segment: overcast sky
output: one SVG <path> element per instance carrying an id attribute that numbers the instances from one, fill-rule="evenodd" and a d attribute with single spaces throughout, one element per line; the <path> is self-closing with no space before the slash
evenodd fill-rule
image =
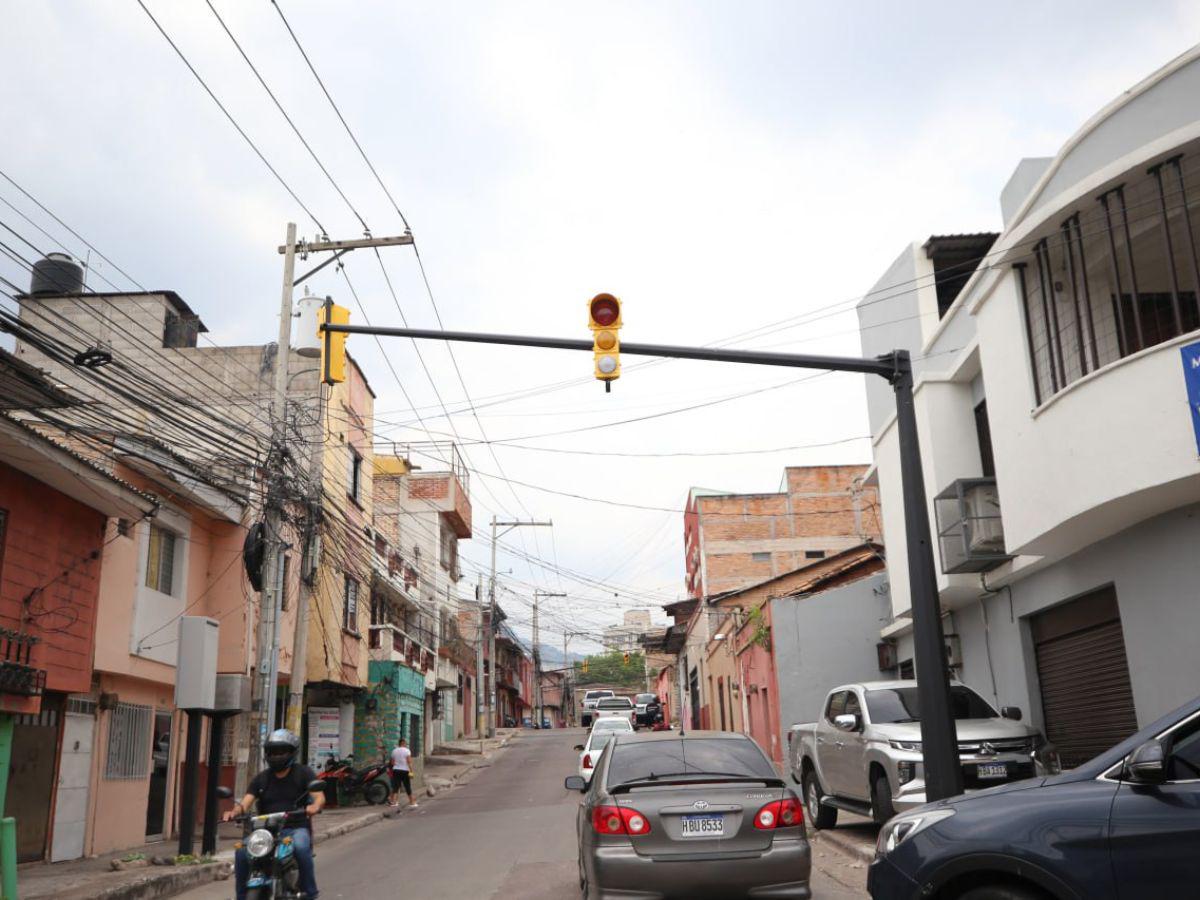
<path id="1" fill-rule="evenodd" d="M 1051 155 L 1095 110 L 1191 45 L 1200 33 L 1200 5 L 1168 2 L 945 3 L 323 3 L 283 0 L 281 5 L 327 86 L 413 228 L 445 327 L 586 338 L 585 301 L 601 290 L 624 300 L 624 339 L 703 344 L 783 321 L 739 345 L 856 354 L 854 298 L 869 288 L 906 244 L 934 233 L 1000 230 L 998 193 L 1021 156 Z M 801 373 L 676 361 L 645 366 L 626 356 L 623 376 L 606 396 L 586 354 L 461 346 L 454 351 L 479 418 L 472 416 L 445 345 L 421 348 L 441 402 L 408 342 L 384 345 L 415 412 L 372 341 L 357 336 L 349 344 L 375 389 L 381 440 L 458 437 L 468 456 L 477 529 L 494 514 L 554 519 L 554 527 L 510 534 L 505 540 L 546 561 L 547 569 L 501 552 L 502 602 L 524 632 L 532 587 L 571 595 L 547 602 L 546 640 L 560 645 L 562 629 L 595 630 L 630 607 L 659 605 L 683 595 L 682 510 L 690 485 L 737 491 L 776 491 L 786 464 L 867 462 L 870 456 L 861 376 Z M 176 290 L 200 314 L 219 344 L 264 343 L 275 339 L 281 266 L 276 250 L 290 219 L 310 238 L 317 229 L 218 110 L 135 1 L 9 3 L 0 32 L 0 104 L 6 117 L 0 167 L 146 287 Z M 255 143 L 335 239 L 357 237 L 363 228 L 313 163 L 202 0 L 147 0 L 147 5 Z M 401 233 L 404 227 L 340 125 L 268 0 L 212 0 L 245 50 L 375 235 Z M 410 248 L 383 252 L 403 313 L 412 325 L 438 325 Z M 401 323 L 375 256 L 361 250 L 347 257 L 347 272 L 374 324 Z M 331 269 L 310 280 L 314 291 L 356 309 L 342 277 Z M 489 557 L 479 537 L 462 547 L 470 582 Z M 0 197 L 61 234 L 6 182 Z M 723 456 L 592 456 L 576 451 L 669 454 L 741 452 Z M 556 565 L 610 586 L 601 590 L 551 570 Z M 760 393 L 688 411 L 664 413 L 751 391 Z M 1 262 L 0 272 L 23 284 L 27 276 Z"/>

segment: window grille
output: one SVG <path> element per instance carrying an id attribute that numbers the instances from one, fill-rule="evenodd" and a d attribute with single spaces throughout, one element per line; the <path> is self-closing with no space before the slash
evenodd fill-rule
<path id="1" fill-rule="evenodd" d="M 357 614 L 358 582 L 346 575 L 345 580 L 344 602 L 343 609 L 343 628 L 352 632 L 357 632 Z"/>
<path id="2" fill-rule="evenodd" d="M 115 780 L 130 780 L 144 778 L 149 774 L 152 710 L 149 706 L 121 703 L 111 711 L 109 719 L 108 743 L 105 778 Z"/>
<path id="3" fill-rule="evenodd" d="M 172 595 L 176 538 L 174 533 L 155 525 L 151 525 L 150 529 L 145 582 L 146 586 L 164 594 Z"/>
<path id="4" fill-rule="evenodd" d="M 753 562 L 770 562 L 771 558 L 771 552 L 753 552 L 751 555 Z"/>

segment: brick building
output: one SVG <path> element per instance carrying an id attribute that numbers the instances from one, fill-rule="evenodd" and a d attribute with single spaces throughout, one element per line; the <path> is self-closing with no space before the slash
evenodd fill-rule
<path id="1" fill-rule="evenodd" d="M 794 570 L 869 540 L 877 540 L 880 532 L 878 502 L 874 488 L 863 485 L 866 465 L 832 465 L 828 466 L 792 466 L 785 469 L 786 490 L 777 493 L 733 494 L 697 488 L 690 490 L 684 516 L 685 582 L 689 596 L 698 599 L 744 588 Z"/>

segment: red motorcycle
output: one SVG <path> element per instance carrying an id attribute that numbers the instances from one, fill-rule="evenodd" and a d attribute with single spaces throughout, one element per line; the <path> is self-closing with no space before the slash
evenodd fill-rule
<path id="1" fill-rule="evenodd" d="M 342 759 L 329 758 L 320 777 L 329 785 L 335 788 L 337 795 L 343 798 L 349 798 L 361 795 L 368 804 L 379 805 L 386 803 L 391 791 L 391 786 L 387 760 L 385 759 L 360 769 L 354 768 L 352 755 Z"/>

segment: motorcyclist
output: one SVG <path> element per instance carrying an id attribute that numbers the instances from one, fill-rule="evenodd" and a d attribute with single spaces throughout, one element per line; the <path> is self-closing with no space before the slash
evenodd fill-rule
<path id="1" fill-rule="evenodd" d="M 268 768 L 260 772 L 251 780 L 245 796 L 223 815 L 223 821 L 229 821 L 236 816 L 248 812 L 257 801 L 259 814 L 293 811 L 297 806 L 297 798 L 307 795 L 309 801 L 305 807 L 307 818 L 302 826 L 284 828 L 279 836 L 292 838 L 292 848 L 297 866 L 300 889 L 308 900 L 315 900 L 318 896 L 312 851 L 311 818 L 321 812 L 326 800 L 324 792 L 309 794 L 306 788 L 317 777 L 313 770 L 297 761 L 300 745 L 300 739 L 288 729 L 277 729 L 270 734 L 264 746 L 264 752 Z M 245 900 L 250 866 L 245 848 L 240 848 L 235 853 L 236 900 Z"/>

